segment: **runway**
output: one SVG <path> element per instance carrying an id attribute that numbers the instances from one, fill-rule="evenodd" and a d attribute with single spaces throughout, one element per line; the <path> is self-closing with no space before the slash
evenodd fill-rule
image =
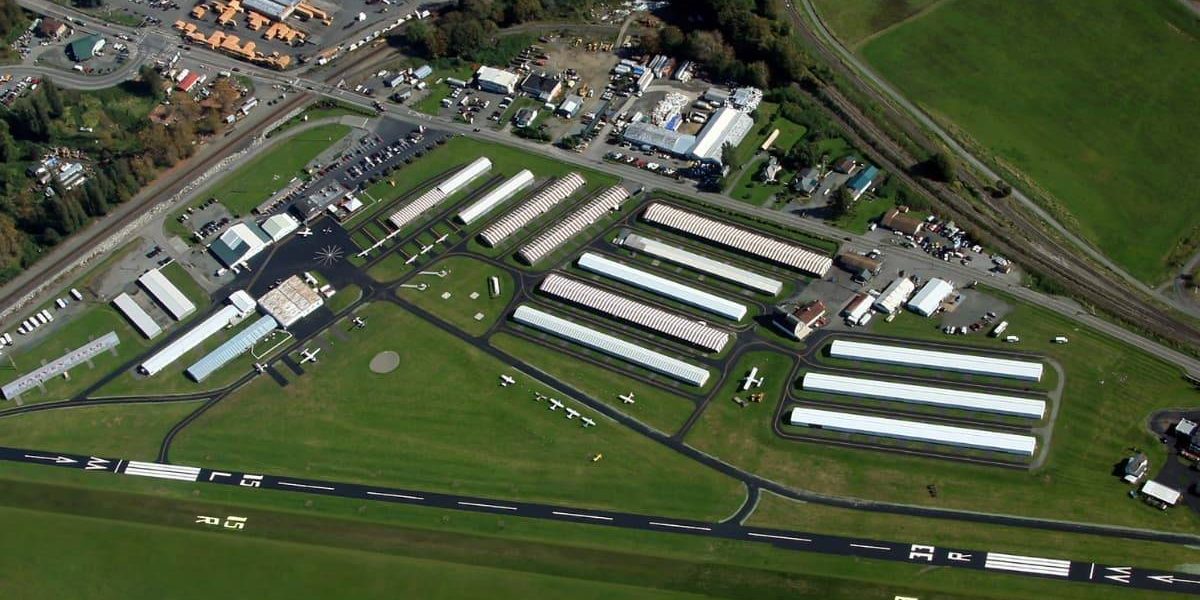
<path id="1" fill-rule="evenodd" d="M 893 561 L 1121 587 L 1200 594 L 1200 576 L 1144 569 L 1126 565 L 1109 565 L 1044 557 L 1024 556 L 980 550 L 941 547 L 916 541 L 878 540 L 744 526 L 734 522 L 704 522 L 647 515 L 401 489 L 264 474 L 223 471 L 201 467 L 59 453 L 47 451 L 0 447 L 0 460 L 128 476 L 257 489 L 265 489 L 424 506 L 442 509 L 520 516 L 530 518 L 765 543 L 781 549 Z"/>

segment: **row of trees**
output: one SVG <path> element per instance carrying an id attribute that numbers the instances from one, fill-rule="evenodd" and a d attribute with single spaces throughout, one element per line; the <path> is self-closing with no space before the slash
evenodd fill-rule
<path id="1" fill-rule="evenodd" d="M 0 46 L 15 31 L 21 30 L 28 26 L 29 21 L 15 0 L 0 0 Z"/>
<path id="2" fill-rule="evenodd" d="M 409 25 L 397 38 L 400 43 L 412 52 L 428 59 L 457 58 L 474 59 L 479 53 L 492 45 L 495 37 L 501 28 L 551 17 L 581 14 L 591 9 L 594 0 L 460 0 L 457 3 L 442 11 L 435 22 L 418 21 Z"/>

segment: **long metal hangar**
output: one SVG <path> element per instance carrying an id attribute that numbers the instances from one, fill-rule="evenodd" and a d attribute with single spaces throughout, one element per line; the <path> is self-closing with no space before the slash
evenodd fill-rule
<path id="1" fill-rule="evenodd" d="M 1031 381 L 1040 381 L 1044 368 L 1042 363 L 976 355 L 911 348 L 843 340 L 835 340 L 830 346 L 830 356 L 838 358 L 883 363 L 1000 377 Z"/>
<path id="2" fill-rule="evenodd" d="M 524 169 L 485 194 L 481 199 L 473 203 L 458 214 L 458 219 L 465 224 L 469 224 L 482 217 L 529 185 L 535 180 L 531 171 Z"/>
<path id="3" fill-rule="evenodd" d="M 802 426 L 874 436 L 917 441 L 968 448 L 1032 456 L 1036 448 L 1036 438 L 1032 436 L 1006 433 L 952 426 L 930 424 L 921 422 L 799 407 L 793 407 L 788 420 L 793 425 Z"/>
<path id="4" fill-rule="evenodd" d="M 706 383 L 710 375 L 708 370 L 581 325 L 526 305 L 521 305 L 515 311 L 513 317 L 517 322 L 593 349 L 662 374 L 683 382 L 700 387 Z"/>
<path id="5" fill-rule="evenodd" d="M 547 212 L 572 195 L 585 184 L 584 178 L 577 173 L 572 172 L 551 184 L 483 230 L 479 237 L 487 246 L 494 247 L 514 233 L 522 229 L 539 216 Z"/>
<path id="6" fill-rule="evenodd" d="M 747 306 L 672 280 L 661 277 L 590 252 L 586 252 L 577 260 L 580 268 L 683 303 L 735 321 L 740 321 L 747 314 Z"/>
<path id="7" fill-rule="evenodd" d="M 549 274 L 538 287 L 542 292 L 663 334 L 714 352 L 720 352 L 731 338 L 729 333 L 674 313 L 622 296 L 583 282 L 556 274 Z"/>
<path id="8" fill-rule="evenodd" d="M 622 246 L 664 260 L 771 295 L 776 295 L 782 290 L 783 282 L 674 246 L 670 245 L 655 239 L 647 238 L 630 232 L 619 241 Z"/>
<path id="9" fill-rule="evenodd" d="M 823 278 L 833 264 L 831 258 L 796 245 L 750 231 L 710 218 L 660 203 L 654 203 L 647 207 L 642 218 L 649 222 L 679 231 L 787 266 L 795 268 L 811 276 Z"/>
<path id="10" fill-rule="evenodd" d="M 433 208 L 491 169 L 492 165 L 491 161 L 485 157 L 480 157 L 439 184 L 391 215 L 388 219 L 397 230 L 403 229 L 410 222 L 423 213 Z"/>
<path id="11" fill-rule="evenodd" d="M 1044 416 L 1046 403 L 1042 400 L 919 385 L 814 372 L 806 372 L 803 378 L 803 390 L 851 396 L 929 405 L 951 408 L 1040 419 Z"/>
<path id="12" fill-rule="evenodd" d="M 517 253 L 518 257 L 531 266 L 555 250 L 568 240 L 581 232 L 609 212 L 618 209 L 629 196 L 628 190 L 618 184 L 601 192 L 583 206 L 570 214 L 533 240 L 519 249 Z"/>

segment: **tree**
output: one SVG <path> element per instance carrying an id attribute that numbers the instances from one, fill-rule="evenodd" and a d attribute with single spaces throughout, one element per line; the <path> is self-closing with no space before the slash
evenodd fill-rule
<path id="1" fill-rule="evenodd" d="M 508 12 L 508 22 L 513 23 L 522 23 L 538 19 L 542 16 L 543 7 L 540 0 L 514 0 L 510 6 Z"/>
<path id="2" fill-rule="evenodd" d="M 161 93 L 163 89 L 164 81 L 162 77 L 156 69 L 149 65 L 143 65 L 139 70 L 139 76 L 142 82 L 144 95 L 152 96 L 156 96 Z"/>
<path id="3" fill-rule="evenodd" d="M 943 182 L 950 183 L 956 180 L 957 176 L 957 165 L 955 160 L 945 151 L 941 151 L 930 158 L 927 162 L 927 167 L 926 172 L 928 176 Z"/>
<path id="4" fill-rule="evenodd" d="M 836 218 L 852 215 L 856 208 L 852 194 L 846 186 L 841 186 L 835 193 L 833 201 L 830 205 L 832 216 Z"/>
<path id="5" fill-rule="evenodd" d="M 819 156 L 817 150 L 812 144 L 806 141 L 801 141 L 793 146 L 787 155 L 787 159 L 793 169 L 806 168 L 814 166 L 819 162 Z"/>
<path id="6" fill-rule="evenodd" d="M 40 88 L 46 100 L 48 115 L 52 118 L 56 119 L 61 117 L 64 113 L 64 103 L 60 89 L 53 82 L 50 78 L 44 78 Z"/>
<path id="7" fill-rule="evenodd" d="M 0 163 L 12 163 L 20 160 L 20 149 L 10 132 L 7 121 L 0 120 Z"/>

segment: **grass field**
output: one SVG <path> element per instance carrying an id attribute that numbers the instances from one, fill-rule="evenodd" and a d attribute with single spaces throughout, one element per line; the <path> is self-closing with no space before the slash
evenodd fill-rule
<path id="1" fill-rule="evenodd" d="M 77 471 L 13 464 L 0 471 L 0 505 L 50 511 L 65 531 L 76 531 L 78 520 L 67 515 L 87 515 L 113 521 L 142 523 L 143 538 L 195 529 L 194 514 L 247 516 L 247 530 L 226 535 L 274 541 L 324 545 L 330 550 L 349 549 L 535 574 L 540 573 L 596 582 L 746 599 L 777 598 L 833 599 L 891 598 L 897 594 L 932 599 L 1024 600 L 1032 598 L 1148 600 L 1159 596 L 1109 587 L 1088 586 L 1027 578 L 776 550 L 768 544 L 707 539 L 667 533 L 628 530 L 473 513 L 273 491 L 102 476 Z M 94 560 L 93 552 L 107 556 L 105 545 L 75 544 L 88 555 L 78 560 Z M 271 557 L 274 546 L 260 544 L 256 539 L 237 540 Z M 189 581 L 195 563 L 185 560 L 177 580 Z M 339 562 L 322 565 L 324 576 L 340 577 Z M 370 589 L 371 581 L 357 588 L 351 581 L 340 593 Z M 54 527 L 54 543 L 63 543 L 61 530 Z M 81 583 L 89 582 L 88 575 L 70 572 Z M 199 547 L 199 555 L 208 556 L 208 547 Z M 15 535 L 4 539 L 22 541 L 25 536 Z M 36 563 L 40 568 L 52 563 L 43 560 Z M 12 511 L 1 509 L 0 520 Z"/>
<path id="2" fill-rule="evenodd" d="M 795 501 L 766 491 L 746 523 L 750 525 L 849 536 L 863 536 L 895 540 L 919 540 L 925 544 L 974 550 L 985 549 L 989 551 L 1099 562 L 1111 564 L 1134 564 L 1141 567 L 1174 570 L 1200 564 L 1200 550 L 1171 544 L 1128 540 L 1041 530 L 974 523 L 950 526 L 944 520 L 859 511 Z"/>
<path id="3" fill-rule="evenodd" d="M 897 25 L 939 2 L 947 0 L 813 0 L 820 17 L 845 45 L 852 47 L 890 27 Z"/>
<path id="4" fill-rule="evenodd" d="M 362 296 L 363 291 L 358 285 L 351 284 L 337 290 L 333 297 L 326 300 L 325 305 L 330 311 L 336 314 L 350 306 L 359 300 Z"/>
<path id="5" fill-rule="evenodd" d="M 338 124 L 328 124 L 318 126 L 290 137 L 283 143 L 248 160 L 245 165 L 221 179 L 218 183 L 201 194 L 202 198 L 215 197 L 234 215 L 249 215 L 254 208 L 288 183 L 294 176 L 302 176 L 302 168 L 326 149 L 350 132 L 350 127 Z"/>
<path id="6" fill-rule="evenodd" d="M 861 49 L 868 61 L 922 107 L 987 150 L 997 161 L 1013 165 L 1054 198 L 1057 214 L 1139 278 L 1155 283 L 1168 275 L 1172 263 L 1189 257 L 1191 246 L 1175 251 L 1178 242 L 1200 227 L 1200 172 L 1194 168 L 1194 157 L 1200 154 L 1200 120 L 1190 118 L 1200 93 L 1200 78 L 1179 76 L 1200 71 L 1200 22 L 1176 1 L 1067 0 L 1039 4 L 1035 11 L 1026 3 L 977 0 L 949 0 L 915 20 L 878 37 Z M 1191 235 L 1189 244 L 1200 243 L 1199 235 Z"/>
<path id="7" fill-rule="evenodd" d="M 1005 317 L 1012 333 L 1021 336 L 1020 350 L 1047 354 L 1057 360 L 1066 371 L 1063 398 L 1046 464 L 1034 471 L 1016 471 L 799 442 L 779 439 L 771 430 L 769 416 L 748 420 L 733 420 L 727 415 L 737 406 L 725 406 L 724 412 L 711 412 L 724 405 L 713 404 L 687 438 L 688 443 L 765 477 L 812 491 L 915 504 L 1171 530 L 1186 530 L 1200 521 L 1193 511 L 1159 511 L 1126 496 L 1129 487 L 1111 475 L 1112 467 L 1130 453 L 1130 446 L 1141 447 L 1151 458 L 1151 473 L 1156 473 L 1167 458 L 1163 448 L 1144 426 L 1146 417 L 1157 408 L 1195 405 L 1195 391 L 1182 380 L 1177 369 L 1050 313 L 1021 304 Z M 872 331 L 886 335 L 945 341 L 936 320 L 901 318 L 892 323 L 872 324 Z M 995 339 L 977 335 L 956 338 L 956 343 L 1013 349 Z M 1062 346 L 1049 342 L 1054 335 L 1069 335 L 1071 342 Z M 924 486 L 937 484 L 940 496 L 931 499 Z"/>
<path id="8" fill-rule="evenodd" d="M 0 419 L 0 445 L 12 447 L 140 460 L 154 460 L 163 437 L 172 426 L 197 408 L 203 401 L 172 402 L 174 403 L 79 407 L 18 415 Z"/>
<path id="9" fill-rule="evenodd" d="M 270 379 L 262 377 L 228 397 L 180 434 L 170 452 L 174 461 L 473 494 L 719 519 L 732 513 L 745 494 L 740 484 L 631 432 L 576 404 L 583 414 L 596 419 L 597 426 L 587 429 L 533 400 L 535 390 L 565 398 L 523 375 L 515 386 L 501 388 L 498 377 L 508 370 L 502 362 L 390 304 L 374 304 L 359 312 L 371 325 L 348 333 L 344 340 L 327 339 L 320 363 L 306 365 L 306 374 L 292 382 L 283 393 Z M 399 352 L 401 368 L 384 375 L 371 373 L 367 362 L 384 349 Z M 597 452 L 605 455 L 599 463 L 591 460 Z"/>
<path id="10" fill-rule="evenodd" d="M 420 276 L 413 278 L 410 283 L 425 283 L 429 288 L 423 291 L 410 288 L 401 288 L 396 291 L 401 297 L 426 310 L 471 335 L 478 336 L 483 334 L 496 322 L 504 316 L 503 312 L 513 297 L 515 283 L 504 269 L 468 256 L 452 256 L 436 262 L 421 270 L 432 272 L 446 271 L 446 277 Z M 500 295 L 492 298 L 489 290 L 488 279 L 494 276 L 500 280 Z M 485 317 L 479 321 L 473 317 L 479 312 Z M 451 294 L 449 298 L 441 297 L 447 293 Z M 473 300 L 470 294 L 477 294 Z"/>
<path id="11" fill-rule="evenodd" d="M 502 332 L 492 337 L 489 342 L 495 347 L 574 387 L 594 399 L 601 401 L 634 418 L 664 433 L 672 434 L 680 428 L 694 409 L 693 401 L 608 369 L 584 362 L 543 345 Z M 633 392 L 635 403 L 624 404 L 617 396 Z"/>

